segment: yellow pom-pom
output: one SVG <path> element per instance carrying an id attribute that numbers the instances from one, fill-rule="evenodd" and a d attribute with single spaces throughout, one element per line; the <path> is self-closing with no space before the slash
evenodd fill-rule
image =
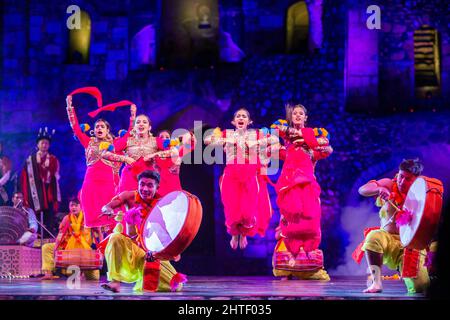
<path id="1" fill-rule="evenodd" d="M 99 149 L 102 150 L 107 150 L 109 148 L 110 144 L 109 142 L 101 142 L 99 146 Z"/>
<path id="2" fill-rule="evenodd" d="M 321 128 L 322 131 L 324 136 L 327 137 L 329 135 L 328 131 L 324 128 Z"/>
<path id="3" fill-rule="evenodd" d="M 180 144 L 180 140 L 178 139 L 173 139 L 171 140 L 170 141 L 170 146 L 178 146 Z"/>
<path id="4" fill-rule="evenodd" d="M 216 127 L 213 131 L 213 135 L 217 136 L 215 137 L 220 137 L 222 136 L 222 132 L 220 128 L 218 127 Z"/>

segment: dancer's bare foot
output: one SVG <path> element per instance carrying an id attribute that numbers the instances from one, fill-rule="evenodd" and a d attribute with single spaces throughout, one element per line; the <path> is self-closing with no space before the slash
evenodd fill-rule
<path id="1" fill-rule="evenodd" d="M 236 250 L 238 246 L 239 240 L 239 236 L 232 236 L 232 238 L 230 242 L 230 245 L 233 250 Z"/>
<path id="2" fill-rule="evenodd" d="M 241 249 L 245 249 L 248 243 L 247 240 L 246 236 L 242 236 L 241 234 L 239 241 L 239 246 Z"/>
<path id="3" fill-rule="evenodd" d="M 378 293 L 382 292 L 382 285 L 374 282 L 367 288 L 362 292 L 366 293 Z"/>
<path id="4" fill-rule="evenodd" d="M 100 286 L 105 289 L 113 292 L 114 293 L 119 293 L 120 291 L 120 282 L 116 281 L 113 281 L 108 283 L 104 283 Z"/>
<path id="5" fill-rule="evenodd" d="M 40 278 L 40 280 L 53 280 L 58 278 L 59 277 L 55 277 L 51 272 L 45 272 L 43 277 Z"/>

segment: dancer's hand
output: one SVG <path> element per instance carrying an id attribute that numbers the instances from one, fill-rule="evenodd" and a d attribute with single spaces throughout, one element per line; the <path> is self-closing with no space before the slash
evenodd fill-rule
<path id="1" fill-rule="evenodd" d="M 131 165 L 135 163 L 137 161 L 132 158 L 127 156 L 125 159 L 126 164 Z"/>
<path id="2" fill-rule="evenodd" d="M 114 210 L 110 207 L 108 205 L 104 205 L 106 206 L 103 206 L 101 210 L 102 214 L 100 215 L 104 215 L 111 216 L 114 214 Z"/>
<path id="3" fill-rule="evenodd" d="M 137 108 L 135 104 L 132 104 L 130 109 L 131 115 L 131 119 L 135 120 L 134 119 L 136 118 L 136 114 Z"/>
<path id="4" fill-rule="evenodd" d="M 145 156 L 144 156 L 143 160 L 146 162 L 151 160 L 152 159 L 156 156 L 156 153 L 151 153 L 153 154 L 149 154 Z"/>
<path id="5" fill-rule="evenodd" d="M 250 140 L 246 142 L 246 143 L 248 147 L 248 148 L 252 148 L 257 145 L 258 145 L 259 142 L 256 140 Z"/>
<path id="6" fill-rule="evenodd" d="M 72 106 L 72 96 L 70 95 L 69 94 L 66 98 L 66 102 L 67 108 L 71 108 Z"/>
<path id="7" fill-rule="evenodd" d="M 156 258 L 153 254 L 152 252 L 148 251 L 147 253 L 146 251 L 145 260 L 148 262 L 153 262 L 157 259 Z"/>
<path id="8" fill-rule="evenodd" d="M 387 200 L 388 200 L 390 196 L 390 192 L 391 193 L 387 188 L 381 186 L 377 188 L 378 190 L 378 195 L 382 198 L 380 199 Z"/>

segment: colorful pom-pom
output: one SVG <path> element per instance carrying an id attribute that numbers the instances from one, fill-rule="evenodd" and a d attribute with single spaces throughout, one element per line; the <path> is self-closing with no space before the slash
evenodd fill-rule
<path id="1" fill-rule="evenodd" d="M 108 142 L 101 142 L 99 146 L 99 149 L 102 150 L 110 151 L 110 152 L 114 150 L 114 148 L 112 144 Z"/>
<path id="2" fill-rule="evenodd" d="M 180 145 L 181 143 L 179 139 L 173 139 L 171 140 L 170 141 L 170 146 L 173 147 Z"/>
<path id="3" fill-rule="evenodd" d="M 270 127 L 272 128 L 276 128 L 280 126 L 286 126 L 287 128 L 288 124 L 287 120 L 281 119 L 279 119 L 275 121 Z"/>
<path id="4" fill-rule="evenodd" d="M 81 124 L 80 123 L 80 128 L 83 133 L 84 133 L 90 130 L 90 128 L 89 124 L 85 123 Z"/>
<path id="5" fill-rule="evenodd" d="M 170 146 L 170 139 L 165 139 L 163 142 L 163 147 L 164 149 L 168 149 Z"/>
<path id="6" fill-rule="evenodd" d="M 262 129 L 261 127 L 261 132 L 263 136 L 267 136 L 269 133 L 269 129 L 267 127 L 263 127 Z"/>
<path id="7" fill-rule="evenodd" d="M 315 136 L 319 136 L 324 137 L 328 139 L 329 139 L 329 135 L 328 131 L 324 128 L 315 128 L 313 129 Z"/>
<path id="8" fill-rule="evenodd" d="M 399 227 L 406 225 L 407 225 L 412 221 L 413 217 L 413 213 L 407 210 L 402 210 L 398 212 L 395 220 L 397 227 L 401 228 Z"/>
<path id="9" fill-rule="evenodd" d="M 128 132 L 124 129 L 120 129 L 118 133 L 119 137 L 122 137 Z"/>
<path id="10" fill-rule="evenodd" d="M 218 127 L 216 127 L 213 131 L 213 135 L 217 137 L 221 137 L 222 136 L 222 132 L 220 128 Z"/>

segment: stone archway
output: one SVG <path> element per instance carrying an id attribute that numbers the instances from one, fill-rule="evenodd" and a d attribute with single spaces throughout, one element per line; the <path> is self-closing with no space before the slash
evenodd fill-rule
<path id="1" fill-rule="evenodd" d="M 299 1 L 289 7 L 287 14 L 286 31 L 286 47 L 287 53 L 298 53 L 306 50 L 308 45 L 309 31 L 309 16 L 306 3 L 305 1 Z"/>

